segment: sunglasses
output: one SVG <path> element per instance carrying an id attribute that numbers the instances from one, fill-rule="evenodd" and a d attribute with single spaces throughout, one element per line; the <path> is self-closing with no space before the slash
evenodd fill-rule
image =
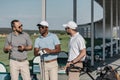
<path id="1" fill-rule="evenodd" d="M 17 28 L 21 28 L 23 25 L 22 24 Z"/>
<path id="2" fill-rule="evenodd" d="M 70 29 L 69 27 L 66 27 L 65 30 Z"/>
<path id="3" fill-rule="evenodd" d="M 44 29 L 49 27 L 42 26 L 37 27 L 40 29 Z"/>

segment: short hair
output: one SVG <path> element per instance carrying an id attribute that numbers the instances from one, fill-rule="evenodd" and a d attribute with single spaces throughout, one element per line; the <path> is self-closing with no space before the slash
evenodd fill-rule
<path id="1" fill-rule="evenodd" d="M 14 22 L 19 22 L 19 20 L 13 20 L 12 19 L 11 24 L 12 29 L 14 26 Z"/>

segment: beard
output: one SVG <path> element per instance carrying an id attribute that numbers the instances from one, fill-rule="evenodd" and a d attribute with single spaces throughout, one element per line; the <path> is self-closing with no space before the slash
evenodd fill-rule
<path id="1" fill-rule="evenodd" d="M 42 31 L 39 31 L 40 34 L 43 35 L 49 32 L 46 30 Z"/>
<path id="2" fill-rule="evenodd" d="M 15 30 L 17 31 L 15 32 L 19 32 L 17 33 L 22 34 L 22 31 Z"/>
<path id="3" fill-rule="evenodd" d="M 68 35 L 71 35 L 69 34 L 71 33 L 67 32 Z"/>
<path id="4" fill-rule="evenodd" d="M 22 34 L 22 32 L 19 32 L 19 34 Z"/>

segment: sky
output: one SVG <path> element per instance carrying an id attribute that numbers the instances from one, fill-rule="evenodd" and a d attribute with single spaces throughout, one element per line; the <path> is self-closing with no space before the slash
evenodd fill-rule
<path id="1" fill-rule="evenodd" d="M 23 25 L 23 29 L 36 30 L 37 28 L 37 26 L 36 25 L 41 22 L 42 18 L 42 0 L 0 0 L 0 28 L 6 27 L 7 28 L 11 27 L 11 25 L 10 24 L 12 20 L 16 19 L 20 20 Z M 46 20 L 48 21 L 49 25 L 49 29 L 52 30 L 63 30 L 65 29 L 61 26 L 67 22 L 73 20 L 73 0 L 46 0 L 47 2 L 47 7 L 46 13 L 47 11 Z M 90 12 L 90 0 L 78 0 L 77 3 L 78 12 L 77 13 L 77 24 L 85 24 L 85 23 L 90 21 L 90 19 L 89 18 L 91 14 L 88 14 L 87 10 L 88 11 Z M 101 8 L 99 9 L 95 9 L 97 14 L 96 16 L 100 19 L 97 20 L 101 19 L 102 15 L 102 10 Z M 87 5 L 86 2 L 89 2 Z M 87 13 L 86 15 L 84 14 Z"/>

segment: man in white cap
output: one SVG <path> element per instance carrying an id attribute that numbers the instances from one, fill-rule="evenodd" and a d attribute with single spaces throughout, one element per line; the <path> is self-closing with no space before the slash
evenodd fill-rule
<path id="1" fill-rule="evenodd" d="M 58 70 L 57 55 L 58 55 L 57 52 L 58 54 L 61 50 L 60 46 L 60 42 L 56 34 L 51 33 L 48 31 L 48 27 L 49 25 L 47 21 L 42 21 L 38 24 L 37 24 L 39 31 L 39 32 L 41 35 L 35 40 L 34 49 L 34 55 L 37 56 L 41 55 L 44 60 L 45 78 L 44 80 L 58 80 Z"/>
<path id="2" fill-rule="evenodd" d="M 83 65 L 82 61 L 84 61 L 86 54 L 86 50 L 85 41 L 83 37 L 78 33 L 80 32 L 77 32 L 77 25 L 74 21 L 70 21 L 66 24 L 63 24 L 64 27 L 68 35 L 72 36 L 70 37 L 69 46 L 68 45 L 69 49 L 68 54 L 69 54 L 68 59 L 68 61 L 65 67 L 65 69 L 70 68 L 70 66 L 71 64 L 75 66 L 81 67 L 82 69 Z M 79 80 L 80 71 L 78 70 L 76 70 L 72 72 L 70 71 L 68 71 L 68 80 Z"/>

